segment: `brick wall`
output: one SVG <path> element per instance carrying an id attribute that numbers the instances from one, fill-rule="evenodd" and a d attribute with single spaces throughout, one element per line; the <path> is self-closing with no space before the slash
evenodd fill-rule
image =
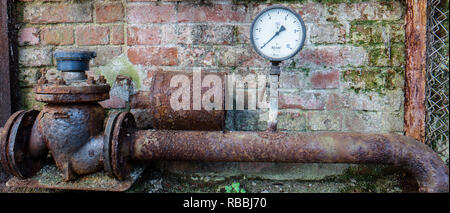
<path id="1" fill-rule="evenodd" d="M 326 131 L 403 132 L 404 32 L 404 6 L 401 1 L 384 0 L 358 1 L 331 0 L 267 1 L 235 1 L 219 0 L 209 1 L 137 0 L 80 0 L 76 1 L 60 0 L 22 0 L 18 3 L 19 31 L 20 82 L 23 108 L 30 108 L 37 104 L 32 97 L 32 87 L 40 76 L 40 69 L 48 70 L 47 78 L 51 80 L 58 76 L 52 54 L 56 50 L 76 48 L 97 51 L 98 57 L 92 62 L 91 75 L 105 74 L 112 86 L 111 97 L 105 107 L 130 109 L 136 116 L 141 127 L 148 127 L 149 121 L 145 102 L 153 73 L 158 70 L 191 72 L 193 67 L 201 67 L 206 71 L 222 71 L 230 73 L 265 73 L 270 65 L 254 52 L 249 41 L 249 30 L 251 21 L 259 11 L 273 3 L 281 3 L 301 13 L 306 25 L 307 37 L 304 48 L 295 58 L 284 62 L 281 78 L 279 129 L 297 131 Z M 228 111 L 227 116 L 227 128 L 234 130 L 265 130 L 266 124 L 261 117 L 266 115 L 266 111 Z M 117 74 L 130 75 L 134 81 L 133 85 L 112 80 Z"/>

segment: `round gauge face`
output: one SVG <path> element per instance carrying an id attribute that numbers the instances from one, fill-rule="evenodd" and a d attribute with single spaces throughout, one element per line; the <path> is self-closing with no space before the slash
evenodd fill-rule
<path id="1" fill-rule="evenodd" d="M 302 19 L 299 14 L 284 6 L 272 6 L 265 9 L 258 14 L 253 22 L 251 27 L 250 36 L 254 49 L 263 57 L 272 61 L 282 61 L 292 57 L 300 51 L 303 46 L 306 34 L 305 26 Z"/>

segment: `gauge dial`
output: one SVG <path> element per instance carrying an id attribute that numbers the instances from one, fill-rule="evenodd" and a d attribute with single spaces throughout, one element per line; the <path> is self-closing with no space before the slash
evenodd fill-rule
<path id="1" fill-rule="evenodd" d="M 252 24 L 250 36 L 254 49 L 263 57 L 272 61 L 282 61 L 290 58 L 297 54 L 303 46 L 306 34 L 305 26 L 301 17 L 299 14 L 288 8 L 283 6 L 272 6 L 265 9 L 258 14 Z"/>

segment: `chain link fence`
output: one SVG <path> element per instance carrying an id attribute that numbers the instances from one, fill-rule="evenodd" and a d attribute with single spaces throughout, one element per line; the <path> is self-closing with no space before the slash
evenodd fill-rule
<path id="1" fill-rule="evenodd" d="M 441 156 L 444 161 L 449 164 L 449 81 L 449 36 L 448 32 L 449 22 L 449 0 L 428 0 L 427 53 L 427 61 L 426 104 L 427 113 L 426 118 L 426 143 Z"/>

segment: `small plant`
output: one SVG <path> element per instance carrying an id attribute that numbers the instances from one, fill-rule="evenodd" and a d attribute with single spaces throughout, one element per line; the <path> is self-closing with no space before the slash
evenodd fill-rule
<path id="1" fill-rule="evenodd" d="M 240 183 L 238 182 L 233 182 L 230 187 L 230 184 L 229 186 L 225 186 L 225 189 L 226 193 L 246 193 L 246 190 L 242 188 L 240 188 Z"/>

